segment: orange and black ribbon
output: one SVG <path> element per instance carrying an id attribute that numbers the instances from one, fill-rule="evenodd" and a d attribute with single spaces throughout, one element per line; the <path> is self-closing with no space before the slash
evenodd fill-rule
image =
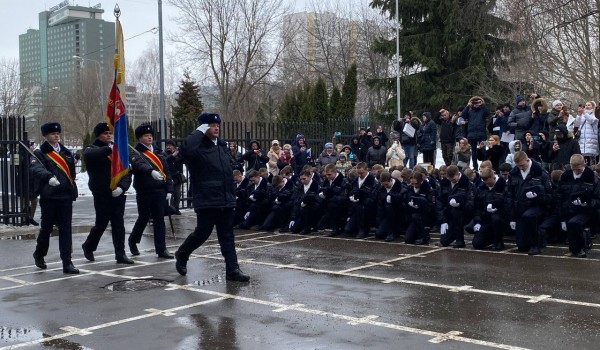
<path id="1" fill-rule="evenodd" d="M 55 151 L 52 151 L 48 153 L 49 158 L 54 162 L 61 171 L 63 171 L 72 184 L 74 183 L 72 175 L 70 171 L 70 169 L 67 163 L 63 157 Z"/>
<path id="2" fill-rule="evenodd" d="M 158 170 L 161 174 L 166 181 L 166 177 L 162 163 L 158 157 L 152 152 L 149 150 L 147 150 L 142 152 L 144 156 L 146 156 L 151 162 Z"/>

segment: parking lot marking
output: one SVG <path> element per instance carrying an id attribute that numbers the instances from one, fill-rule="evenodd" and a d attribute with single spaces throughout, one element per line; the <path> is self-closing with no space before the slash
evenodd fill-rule
<path id="1" fill-rule="evenodd" d="M 72 333 L 77 335 L 84 336 L 89 335 L 94 333 L 92 332 L 87 331 L 74 327 L 70 326 L 60 327 L 61 330 Z"/>
<path id="2" fill-rule="evenodd" d="M 282 307 L 272 310 L 274 312 L 278 312 L 276 313 L 292 310 L 298 310 L 296 309 L 306 306 L 303 304 L 295 304 L 291 305 Z"/>
<path id="3" fill-rule="evenodd" d="M 348 322 L 349 325 L 353 325 L 354 326 L 362 324 L 369 323 L 374 320 L 380 317 L 376 315 L 369 315 L 362 318 Z"/>
<path id="4" fill-rule="evenodd" d="M 173 316 L 177 314 L 175 313 L 170 311 L 164 310 L 162 310 L 151 308 L 147 309 L 144 310 L 144 311 L 155 314 L 165 316 Z"/>
<path id="5" fill-rule="evenodd" d="M 551 295 L 542 295 L 535 297 L 529 300 L 526 301 L 529 303 L 537 303 L 544 300 L 548 299 L 552 297 Z"/>
<path id="6" fill-rule="evenodd" d="M 27 281 L 26 281 L 8 276 L 0 276 L 0 280 L 1 279 L 15 283 L 22 285 L 29 285 L 32 283 Z"/>
<path id="7" fill-rule="evenodd" d="M 415 254 L 411 254 L 407 255 L 403 253 L 401 257 L 387 260 L 377 263 L 368 263 L 365 265 L 352 268 L 340 271 L 340 273 L 346 273 L 355 271 L 375 266 L 394 266 L 391 263 L 400 261 L 417 257 L 422 257 L 429 254 L 448 249 L 449 248 L 443 247 L 442 248 L 438 248 Z"/>
<path id="8" fill-rule="evenodd" d="M 438 344 L 445 341 L 452 339 L 456 336 L 463 334 L 463 332 L 457 331 L 451 331 L 447 333 L 435 338 L 429 340 L 429 342 L 433 343 Z"/>

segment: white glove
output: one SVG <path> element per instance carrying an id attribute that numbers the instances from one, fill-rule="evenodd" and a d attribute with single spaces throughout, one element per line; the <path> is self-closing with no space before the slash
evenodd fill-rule
<path id="1" fill-rule="evenodd" d="M 245 221 L 250 215 L 250 212 L 246 212 L 246 213 L 244 216 Z"/>
<path id="2" fill-rule="evenodd" d="M 348 217 L 347 220 L 348 223 L 350 221 L 350 217 Z"/>
<path id="3" fill-rule="evenodd" d="M 163 175 L 159 172 L 155 170 L 152 170 L 151 175 L 154 178 L 152 179 L 159 180 L 164 180 L 164 179 Z"/>
<path id="4" fill-rule="evenodd" d="M 392 203 L 392 200 L 390 195 L 387 195 L 386 200 L 387 203 L 390 204 Z"/>
<path id="5" fill-rule="evenodd" d="M 537 194 L 534 192 L 532 192 L 530 191 L 526 193 L 526 197 L 529 199 L 532 199 L 537 197 Z"/>
<path id="6" fill-rule="evenodd" d="M 515 221 L 511 221 L 509 224 L 511 229 L 514 230 L 516 230 L 516 223 Z"/>
<path id="7" fill-rule="evenodd" d="M 276 204 L 281 204 L 281 203 L 278 199 L 277 197 L 276 200 L 273 202 Z"/>
<path id="8" fill-rule="evenodd" d="M 481 224 L 475 224 L 473 228 L 474 232 L 479 232 L 481 228 Z"/>
<path id="9" fill-rule="evenodd" d="M 302 203 L 300 204 L 302 208 L 306 207 L 306 204 L 304 202 L 300 202 Z"/>
<path id="10" fill-rule="evenodd" d="M 565 222 L 561 222 L 561 228 L 563 231 L 567 231 L 567 223 Z"/>
<path id="11" fill-rule="evenodd" d="M 119 187 L 116 188 L 116 189 L 112 191 L 112 197 L 118 197 L 123 193 L 123 189 Z"/>
<path id="12" fill-rule="evenodd" d="M 167 202 L 170 203 L 172 197 L 172 193 L 167 193 L 166 198 Z"/>
<path id="13" fill-rule="evenodd" d="M 324 193 L 322 192 L 321 191 L 318 195 L 320 198 L 325 199 L 326 197 Z"/>
<path id="14" fill-rule="evenodd" d="M 253 194 L 249 196 L 249 199 L 252 201 L 256 201 L 255 196 L 254 198 L 254 194 Z"/>
<path id="15" fill-rule="evenodd" d="M 453 198 L 449 201 L 449 205 L 453 207 L 455 207 L 455 208 L 460 206 L 460 203 L 456 202 L 457 201 Z"/>
<path id="16" fill-rule="evenodd" d="M 443 223 L 442 225 L 441 223 L 440 230 L 440 234 L 442 235 L 446 234 L 446 233 L 448 229 L 448 225 L 447 223 Z"/>
<path id="17" fill-rule="evenodd" d="M 295 222 L 296 221 L 290 221 L 289 225 L 289 229 L 290 229 L 294 226 Z"/>
<path id="18" fill-rule="evenodd" d="M 572 202 L 573 205 L 578 206 L 584 207 L 587 206 L 587 203 L 583 202 L 578 198 Z"/>
<path id="19" fill-rule="evenodd" d="M 498 210 L 494 208 L 492 204 L 491 203 L 487 205 L 487 209 L 486 209 L 488 213 L 494 213 L 498 211 Z"/>
<path id="20" fill-rule="evenodd" d="M 350 198 L 349 198 L 351 202 L 356 203 L 360 201 L 357 199 L 356 200 L 354 196 L 350 196 Z"/>
<path id="21" fill-rule="evenodd" d="M 55 177 L 53 177 L 49 179 L 48 184 L 53 187 L 57 186 L 61 185 L 60 184 L 59 180 Z"/>
<path id="22" fill-rule="evenodd" d="M 408 204 L 409 206 L 415 209 L 418 209 L 419 207 L 418 205 L 414 204 L 415 203 L 411 200 Z"/>

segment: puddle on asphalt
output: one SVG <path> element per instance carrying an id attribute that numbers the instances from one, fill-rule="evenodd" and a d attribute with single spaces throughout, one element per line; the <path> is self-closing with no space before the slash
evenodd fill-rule
<path id="1" fill-rule="evenodd" d="M 39 229 L 38 231 L 37 228 L 35 233 L 27 233 L 15 235 L 0 235 L 0 240 L 36 240 Z M 89 232 L 92 226 L 74 226 L 73 229 L 72 234 L 90 233 Z M 54 229 L 51 234 L 51 237 L 58 237 L 59 234 L 58 229 Z"/>
<path id="2" fill-rule="evenodd" d="M 0 345 L 8 343 L 19 343 L 33 341 L 52 336 L 35 329 L 14 327 L 0 326 Z M 68 350 L 91 350 L 91 348 L 86 347 L 74 342 L 64 339 L 54 339 L 40 343 L 41 346 L 45 348 Z"/>
<path id="3" fill-rule="evenodd" d="M 172 282 L 167 280 L 157 279 L 133 279 L 129 280 L 126 280 L 114 282 L 103 287 L 111 291 L 140 291 L 152 289 L 159 288 L 163 287 Z"/>
<path id="4" fill-rule="evenodd" d="M 221 275 L 217 275 L 213 277 L 212 278 L 199 281 L 195 281 L 191 284 L 197 286 L 202 286 L 218 284 L 222 284 L 226 282 L 225 278 Z"/>

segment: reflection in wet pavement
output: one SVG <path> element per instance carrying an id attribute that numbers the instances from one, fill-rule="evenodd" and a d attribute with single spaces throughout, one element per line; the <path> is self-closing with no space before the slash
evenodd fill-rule
<path id="1" fill-rule="evenodd" d="M 0 346 L 12 343 L 20 343 L 37 340 L 43 338 L 48 338 L 52 336 L 35 329 L 16 327 L 12 327 L 0 326 Z M 68 350 L 91 350 L 91 349 L 71 341 L 64 339 L 53 339 L 40 344 L 45 348 Z"/>

